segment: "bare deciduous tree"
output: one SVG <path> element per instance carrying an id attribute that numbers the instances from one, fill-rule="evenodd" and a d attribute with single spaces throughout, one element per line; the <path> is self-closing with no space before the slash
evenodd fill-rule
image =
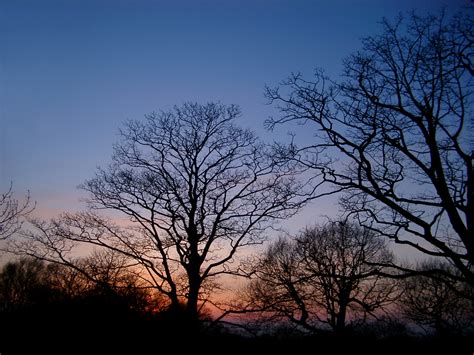
<path id="1" fill-rule="evenodd" d="M 408 245 L 425 254 L 448 259 L 460 271 L 463 278 L 474 285 L 474 184 L 472 126 L 473 68 L 473 20 L 469 13 L 459 14 L 449 19 L 442 13 L 438 16 L 419 17 L 413 14 L 407 22 L 401 17 L 394 23 L 383 20 L 383 34 L 365 38 L 362 49 L 345 60 L 344 81 L 333 82 L 318 70 L 313 81 L 306 81 L 299 75 L 293 75 L 278 89 L 266 89 L 267 98 L 279 105 L 283 117 L 269 121 L 269 126 L 292 121 L 313 124 L 317 131 L 317 138 L 312 145 L 299 147 L 293 144 L 283 152 L 314 172 L 319 181 L 334 186 L 333 192 L 345 192 L 342 199 L 346 209 L 357 216 L 361 223 L 398 243 Z"/>
<path id="2" fill-rule="evenodd" d="M 115 253 L 109 250 L 95 251 L 89 257 L 76 259 L 73 267 L 57 263 L 48 263 L 37 258 L 25 257 L 5 264 L 0 272 L 0 311 L 9 312 L 37 304 L 45 308 L 48 303 L 63 302 L 67 303 L 73 301 L 80 302 L 94 297 L 110 303 L 115 302 L 135 312 L 145 314 L 153 314 L 164 310 L 166 304 L 162 296 L 148 287 L 130 267 L 128 260 L 123 255 Z"/>
<path id="3" fill-rule="evenodd" d="M 304 187 L 297 183 L 291 165 L 275 160 L 250 131 L 236 127 L 233 122 L 241 114 L 237 107 L 211 103 L 204 105 L 188 103 L 171 111 L 148 115 L 145 123 L 130 121 L 121 133 L 123 140 L 116 146 L 112 164 L 106 169 L 99 169 L 95 177 L 84 184 L 82 188 L 90 193 L 90 206 L 93 211 L 105 209 L 118 211 L 129 218 L 132 226 L 120 228 L 94 212 L 63 216 L 49 223 L 37 222 L 35 232 L 26 234 L 24 241 L 17 241 L 13 249 L 52 261 L 68 263 L 77 245 L 84 243 L 113 250 L 127 256 L 146 271 L 148 282 L 169 298 L 172 307 L 180 311 L 184 302 L 186 315 L 192 320 L 197 320 L 200 298 L 206 288 L 215 286 L 219 275 L 239 273 L 236 257 L 242 248 L 261 243 L 264 239 L 264 231 L 277 220 L 293 215 L 305 200 Z"/>
<path id="4" fill-rule="evenodd" d="M 452 283 L 446 280 L 446 274 L 458 272 L 448 264 L 435 261 L 430 261 L 422 264 L 418 268 L 420 271 L 437 269 L 446 271 L 442 274 L 435 274 L 430 277 L 422 275 L 418 275 L 405 279 L 402 283 L 404 291 L 399 300 L 399 304 L 402 311 L 407 318 L 422 327 L 428 332 L 434 331 L 436 335 L 441 336 L 454 333 L 460 334 L 474 332 L 474 315 L 473 288 L 465 284 L 457 284 L 454 289 Z"/>
<path id="5" fill-rule="evenodd" d="M 34 209 L 34 205 L 30 204 L 30 198 L 29 193 L 26 197 L 26 200 L 22 203 L 13 197 L 13 190 L 11 185 L 7 192 L 0 194 L 0 240 L 5 240 L 20 230 L 23 222 L 23 218 L 29 214 Z"/>
<path id="6" fill-rule="evenodd" d="M 39 292 L 44 286 L 47 278 L 46 265 L 41 261 L 30 258 L 22 258 L 16 262 L 10 262 L 4 265 L 0 273 L 0 312 L 9 312 L 13 311 L 17 308 L 25 307 L 36 301 Z"/>
<path id="7" fill-rule="evenodd" d="M 290 321 L 311 331 L 315 331 L 323 324 L 328 324 L 335 332 L 343 332 L 349 320 L 354 323 L 368 315 L 374 315 L 393 302 L 396 292 L 396 284 L 380 275 L 383 268 L 375 265 L 391 262 L 393 257 L 381 238 L 368 229 L 345 222 L 331 222 L 322 227 L 308 228 L 293 241 L 280 239 L 269 248 L 255 267 L 256 280 L 250 284 L 247 293 L 253 307 L 262 310 L 275 317 L 287 317 Z"/>

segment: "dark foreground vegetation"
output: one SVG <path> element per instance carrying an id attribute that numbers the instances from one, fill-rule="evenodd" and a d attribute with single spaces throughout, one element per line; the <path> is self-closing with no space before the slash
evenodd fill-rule
<path id="1" fill-rule="evenodd" d="M 198 332 L 191 327 L 184 308 L 182 312 L 171 311 L 162 298 L 148 289 L 140 288 L 136 278 L 112 267 L 104 268 L 104 264 L 99 265 L 96 257 L 95 270 L 101 273 L 103 283 L 91 282 L 72 270 L 31 259 L 25 259 L 5 265 L 0 275 L 0 332 L 1 336 L 0 349 L 1 354 L 26 354 L 37 353 L 58 354 L 81 353 L 144 353 L 157 354 L 170 351 L 180 352 L 188 350 L 213 354 L 238 351 L 310 351 L 315 354 L 339 351 L 354 351 L 368 353 L 396 353 L 404 351 L 436 352 L 443 348 L 457 354 L 471 354 L 474 340 L 472 329 L 446 328 L 444 334 L 413 332 L 400 320 L 385 318 L 347 327 L 342 333 L 321 329 L 311 333 L 299 331 L 289 323 L 283 322 L 268 323 L 242 320 L 235 325 L 213 323 L 209 316 L 202 314 Z"/>
<path id="2" fill-rule="evenodd" d="M 381 337 L 376 333 L 339 335 L 330 334 L 312 335 L 293 335 L 282 332 L 270 335 L 246 336 L 223 332 L 213 334 L 189 335 L 179 329 L 174 322 L 170 323 L 158 317 L 138 317 L 122 310 L 102 309 L 93 313 L 92 310 L 104 304 L 84 307 L 76 305 L 54 305 L 50 309 L 32 310 L 27 313 L 13 313 L 9 315 L 2 314 L 2 354 L 30 354 L 34 353 L 49 354 L 107 354 L 111 353 L 156 354 L 175 352 L 193 351 L 214 354 L 241 352 L 283 352 L 287 353 L 311 351 L 312 354 L 321 354 L 346 352 L 367 354 L 428 353 L 472 354 L 473 336 L 418 336 L 405 334 L 389 335 Z"/>

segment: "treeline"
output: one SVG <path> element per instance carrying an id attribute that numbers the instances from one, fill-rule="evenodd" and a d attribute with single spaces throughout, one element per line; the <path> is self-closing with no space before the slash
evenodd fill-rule
<path id="1" fill-rule="evenodd" d="M 259 256 L 247 261 L 247 270 L 253 274 L 251 282 L 241 290 L 236 298 L 227 302 L 227 317 L 204 304 L 200 304 L 199 331 L 189 328 L 184 301 L 181 311 L 177 311 L 164 296 L 148 283 L 129 258 L 107 250 L 93 253 L 90 257 L 77 259 L 71 266 L 49 263 L 30 257 L 24 257 L 4 265 L 0 273 L 0 319 L 2 339 L 0 349 L 5 354 L 29 353 L 33 349 L 59 354 L 73 344 L 73 351 L 118 351 L 129 349 L 138 352 L 154 349 L 172 349 L 180 339 L 198 339 L 203 344 L 225 344 L 243 348 L 252 347 L 302 349 L 308 346 L 329 346 L 340 350 L 348 347 L 371 352 L 381 351 L 390 346 L 401 349 L 407 346 L 421 350 L 433 349 L 448 345 L 462 351 L 469 350 L 474 331 L 473 294 L 470 286 L 462 282 L 454 284 L 445 275 L 456 271 L 446 264 L 432 262 L 418 265 L 417 276 L 398 278 L 384 276 L 384 265 L 393 262 L 393 256 L 381 238 L 370 231 L 347 221 L 333 221 L 321 226 L 314 226 L 292 238 L 281 238 L 272 244 Z M 441 270 L 437 275 L 432 272 L 434 268 Z"/>
<path id="2" fill-rule="evenodd" d="M 246 293 L 250 305 L 266 314 L 269 320 L 287 320 L 301 330 L 315 334 L 324 329 L 340 334 L 366 329 L 369 324 L 380 327 L 381 336 L 385 332 L 398 331 L 399 335 L 405 333 L 441 336 L 453 334 L 472 334 L 474 329 L 473 288 L 463 281 L 453 282 L 451 278 L 456 276 L 456 271 L 446 263 L 427 261 L 411 268 L 413 275 L 388 273 L 395 260 L 384 239 L 367 228 L 343 220 L 330 222 L 324 225 L 308 228 L 296 237 L 279 240 L 270 246 L 253 267 L 254 279 L 247 288 Z"/>
<path id="3" fill-rule="evenodd" d="M 152 289 L 142 287 L 137 277 L 126 270 L 121 263 L 123 260 L 117 257 L 111 258 L 111 254 L 106 251 L 78 261 L 76 265 L 91 274 L 86 274 L 73 268 L 57 264 L 47 263 L 34 258 L 22 258 L 4 265 L 0 274 L 0 351 L 4 354 L 26 354 L 35 351 L 42 353 L 93 353 L 100 349 L 111 350 L 134 345 L 138 349 L 147 335 L 165 333 L 158 320 L 166 316 L 164 299 Z"/>

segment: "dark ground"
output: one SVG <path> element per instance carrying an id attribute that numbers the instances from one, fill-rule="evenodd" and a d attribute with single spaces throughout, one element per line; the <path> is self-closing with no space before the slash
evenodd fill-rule
<path id="1" fill-rule="evenodd" d="M 474 338 L 455 336 L 441 338 L 433 337 L 417 337 L 400 335 L 383 338 L 367 335 L 355 335 L 337 336 L 329 333 L 315 336 L 301 336 L 281 334 L 277 336 L 248 337 L 222 333 L 193 336 L 187 335 L 179 325 L 155 319 L 137 319 L 132 316 L 110 314 L 99 319 L 93 316 L 90 310 L 78 308 L 75 312 L 66 312 L 42 310 L 37 312 L 32 311 L 21 314 L 2 314 L 0 321 L 0 355 L 33 354 L 208 354 L 231 354 L 236 353 L 245 355 L 256 353 L 269 354 L 273 353 L 280 354 L 396 354 L 403 355 L 412 353 L 421 354 L 460 354 L 472 355 L 474 350 Z"/>

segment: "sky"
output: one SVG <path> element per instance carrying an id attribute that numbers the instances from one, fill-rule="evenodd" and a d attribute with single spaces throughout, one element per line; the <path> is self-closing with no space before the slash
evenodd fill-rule
<path id="1" fill-rule="evenodd" d="M 381 17 L 393 18 L 400 12 L 415 10 L 421 14 L 435 12 L 444 5 L 450 11 L 467 4 L 469 0 L 313 0 L 194 0 L 159 1 L 155 0 L 1 0 L 0 9 L 0 191 L 5 191 L 11 182 L 18 199 L 29 190 L 32 198 L 37 204 L 34 216 L 48 218 L 65 211 L 85 210 L 85 204 L 79 200 L 86 195 L 76 187 L 93 175 L 97 166 L 106 166 L 111 159 L 113 142 L 118 141 L 118 130 L 126 119 L 142 119 L 144 115 L 153 111 L 167 110 L 188 101 L 203 103 L 211 101 L 240 105 L 243 113 L 239 124 L 254 130 L 267 140 L 285 140 L 287 131 L 267 132 L 262 123 L 274 112 L 263 97 L 264 85 L 275 86 L 292 72 L 300 72 L 309 77 L 315 68 L 324 68 L 328 74 L 336 78 L 341 71 L 343 58 L 359 48 L 362 37 L 379 33 Z M 307 218 L 302 215 L 292 221 L 301 228 Z M 335 207 L 320 204 L 322 213 L 336 211 Z"/>

